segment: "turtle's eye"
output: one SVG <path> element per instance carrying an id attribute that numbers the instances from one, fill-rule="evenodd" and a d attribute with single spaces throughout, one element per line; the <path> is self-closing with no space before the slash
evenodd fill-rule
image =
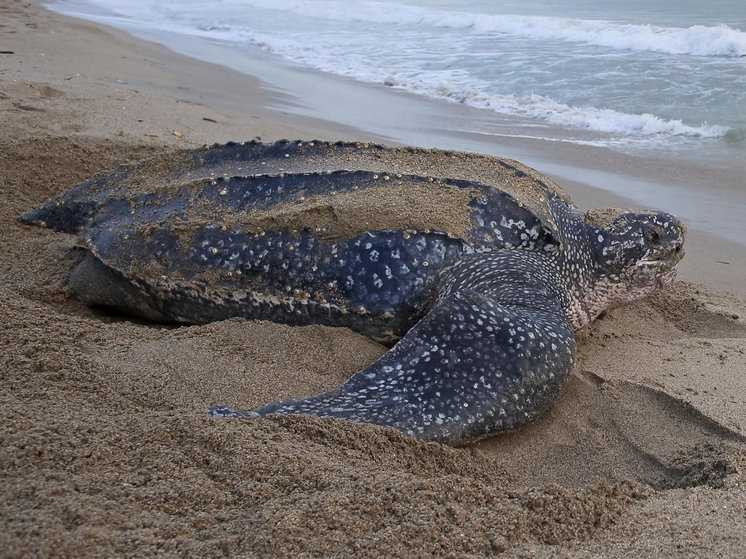
<path id="1" fill-rule="evenodd" d="M 661 230 L 657 228 L 652 228 L 647 230 L 646 230 L 645 234 L 646 240 L 650 243 L 658 244 L 661 238 Z"/>

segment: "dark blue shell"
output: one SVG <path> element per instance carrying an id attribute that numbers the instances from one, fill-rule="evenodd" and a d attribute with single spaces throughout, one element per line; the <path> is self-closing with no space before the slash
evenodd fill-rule
<path id="1" fill-rule="evenodd" d="M 296 158 L 303 145 L 284 142 L 273 144 L 232 144 L 188 152 L 175 164 L 160 171 L 158 188 L 142 188 L 143 169 L 131 165 L 95 177 L 20 219 L 79 235 L 85 246 L 112 274 L 106 281 L 122 282 L 127 295 L 118 303 L 109 293 L 96 300 L 96 287 L 82 286 L 84 300 L 178 322 L 201 323 L 237 316 L 267 319 L 294 324 L 320 323 L 347 326 L 376 339 L 393 340 L 403 335 L 428 310 L 443 274 L 466 254 L 505 248 L 550 251 L 559 246 L 550 225 L 504 190 L 472 181 L 397 174 L 392 171 L 318 171 L 318 154 Z M 354 196 L 395 185 L 407 188 L 450 189 L 468 193 L 463 211 L 469 220 L 462 234 L 430 228 L 402 226 L 392 215 L 396 227 L 359 231 L 344 235 L 289 220 L 273 228 L 272 221 L 251 218 L 289 207 L 301 210 L 306 202 L 332 206 L 336 195 Z M 199 178 L 225 170 L 273 172 L 269 175 Z M 361 151 L 355 144 L 334 145 L 321 144 L 316 151 Z M 292 169 L 317 171 L 288 173 L 280 164 L 288 159 L 298 159 Z M 523 171 L 501 168 L 511 176 L 526 181 Z M 374 152 L 391 150 L 373 145 L 366 156 L 372 161 Z M 555 195 L 547 188 L 547 200 Z M 154 312 L 142 313 L 143 306 Z"/>

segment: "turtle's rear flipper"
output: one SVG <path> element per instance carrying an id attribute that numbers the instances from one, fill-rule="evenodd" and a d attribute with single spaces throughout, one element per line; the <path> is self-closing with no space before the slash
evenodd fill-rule
<path id="1" fill-rule="evenodd" d="M 466 289 L 450 295 L 437 305 L 387 354 L 334 390 L 308 398 L 272 403 L 256 409 L 251 415 L 284 414 L 309 414 L 393 427 L 420 439 L 456 443 L 472 440 L 500 430 L 512 429 L 533 419 L 554 399 L 572 370 L 575 352 L 574 334 L 567 320 L 558 308 L 552 311 L 523 308 L 509 309 L 474 291 Z M 227 414 L 239 418 L 242 412 Z"/>
<path id="2" fill-rule="evenodd" d="M 69 277 L 69 286 L 77 298 L 85 304 L 91 306 L 100 306 L 139 316 L 157 322 L 169 322 L 168 318 L 149 305 L 145 296 L 127 279 L 120 273 L 106 266 L 90 252 L 86 251 L 84 258 L 72 271 Z"/>

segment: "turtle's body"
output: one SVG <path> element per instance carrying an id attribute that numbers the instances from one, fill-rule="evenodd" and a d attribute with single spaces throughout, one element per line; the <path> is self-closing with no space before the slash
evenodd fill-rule
<path id="1" fill-rule="evenodd" d="M 99 175 L 20 219 L 78 235 L 89 254 L 71 275 L 71 288 L 85 303 L 109 306 L 156 320 L 201 323 L 237 316 L 296 324 L 320 323 L 348 327 L 384 343 L 404 338 L 385 355 L 336 390 L 318 396 L 265 406 L 250 414 L 307 413 L 392 426 L 423 439 L 457 442 L 516 427 L 532 419 L 551 402 L 572 370 L 575 352 L 574 333 L 604 310 L 643 296 L 672 281 L 686 230 L 675 217 L 665 213 L 616 211 L 581 213 L 554 183 L 520 164 L 491 157 L 439 151 L 352 144 L 278 142 L 274 144 L 232 144 L 173 154 L 167 162 L 146 162 Z M 212 408 L 213 415 L 247 415 L 224 408 Z"/>

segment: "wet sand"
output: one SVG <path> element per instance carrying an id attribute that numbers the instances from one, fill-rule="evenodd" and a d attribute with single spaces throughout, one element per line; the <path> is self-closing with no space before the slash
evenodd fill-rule
<path id="1" fill-rule="evenodd" d="M 385 348 L 343 328 L 295 327 L 235 319 L 209 325 L 174 328 L 89 309 L 70 297 L 65 277 L 78 256 L 74 238 L 17 224 L 13 218 L 98 171 L 181 147 L 231 140 L 301 138 L 376 140 L 372 133 L 284 110 L 296 101 L 246 75 L 184 57 L 110 29 L 50 13 L 37 4 L 1 0 L 0 17 L 0 53 L 0 221 L 2 364 L 0 368 L 0 461 L 2 465 L 0 548 L 3 556 L 172 556 L 509 557 L 739 557 L 746 543 L 746 411 L 746 299 L 717 289 L 746 294 L 746 282 L 731 271 L 744 263 L 741 249 L 712 233 L 688 241 L 682 280 L 651 300 L 611 312 L 579 334 L 578 368 L 557 403 L 533 425 L 462 449 L 418 442 L 392 430 L 340 421 L 293 417 L 220 422 L 203 414 L 208 405 L 222 403 L 245 409 L 273 400 L 310 394 L 331 388 L 382 354 Z M 581 206 L 614 205 L 612 194 L 558 179 Z M 725 277 L 709 261 L 714 258 L 732 262 Z"/>

